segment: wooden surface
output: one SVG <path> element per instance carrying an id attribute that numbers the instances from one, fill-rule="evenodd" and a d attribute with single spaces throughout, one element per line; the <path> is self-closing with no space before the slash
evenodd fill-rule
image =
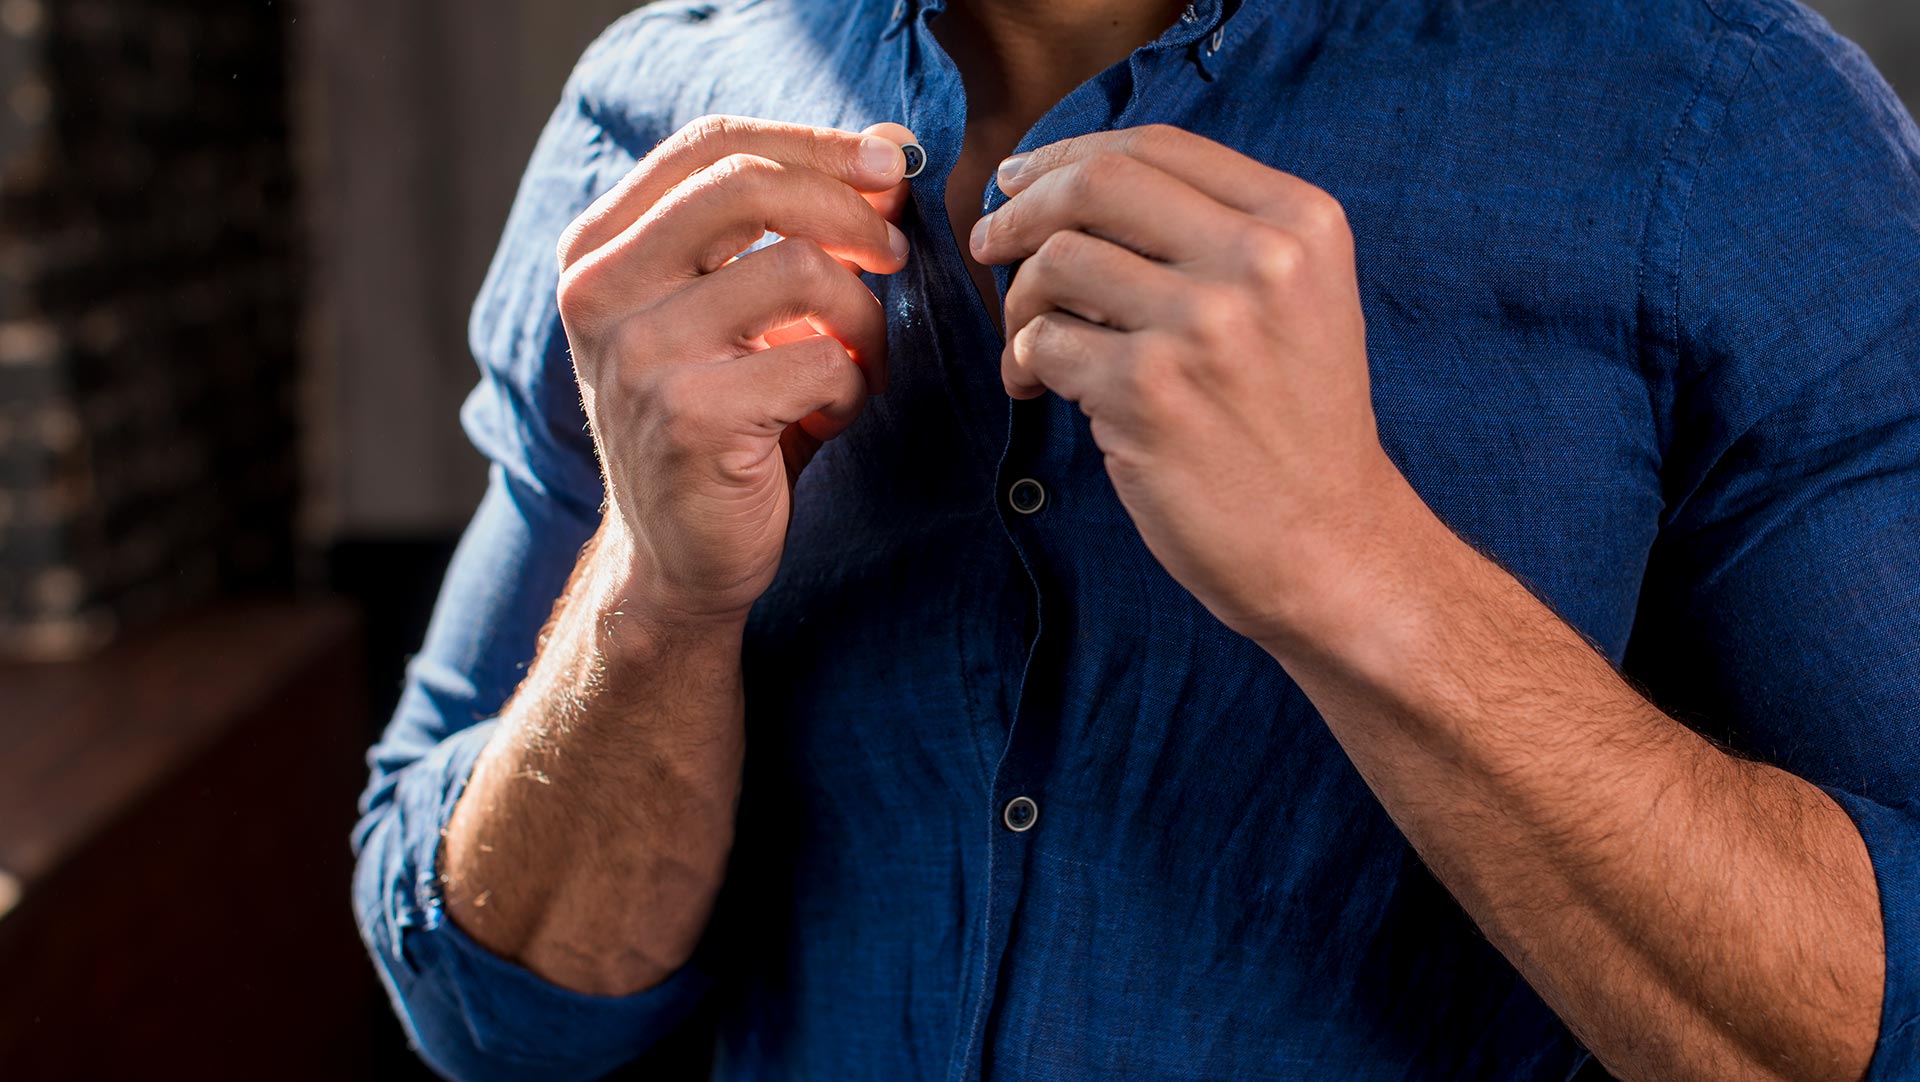
<path id="1" fill-rule="evenodd" d="M 199 1079 L 362 1077 L 371 981 L 350 917 L 348 843 L 365 725 L 357 626 L 350 610 L 335 603 L 223 605 L 133 636 L 84 661 L 43 666 L 0 666 L 0 865 L 16 883 L 17 901 L 0 918 L 0 1079 L 140 1077 L 182 1069 Z"/>

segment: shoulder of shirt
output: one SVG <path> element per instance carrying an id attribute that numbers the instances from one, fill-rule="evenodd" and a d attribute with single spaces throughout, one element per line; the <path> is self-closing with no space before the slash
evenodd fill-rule
<path id="1" fill-rule="evenodd" d="M 1810 71 L 1851 69 L 1865 62 L 1864 55 L 1856 45 L 1835 31 L 1822 15 L 1797 0 L 1662 0 L 1662 6 L 1702 10 L 1720 27 L 1767 52 L 1778 66 L 1802 66 Z"/>
<path id="2" fill-rule="evenodd" d="M 1611 43 L 1568 72 L 1570 78 L 1608 79 L 1639 87 L 1676 86 L 1708 95 L 1770 93 L 1796 104 L 1810 93 L 1824 103 L 1863 106 L 1883 120 L 1898 121 L 1899 105 L 1862 50 L 1799 0 L 1560 0 L 1545 4 L 1524 0 L 1478 0 L 1466 10 L 1499 15 L 1489 26 L 1508 49 L 1527 50 L 1544 38 L 1562 46 L 1572 41 L 1591 51 L 1594 43 Z M 1765 79 L 1743 79 L 1748 67 L 1765 70 Z"/>
<path id="3" fill-rule="evenodd" d="M 1759 38 L 1770 37 L 1777 32 L 1789 37 L 1833 33 L 1822 17 L 1796 0 L 1681 0 L 1703 7 L 1716 19 L 1730 28 Z"/>
<path id="4" fill-rule="evenodd" d="M 1467 11 L 1502 14 L 1514 30 L 1551 25 L 1561 30 L 1580 29 L 1603 41 L 1630 32 L 1637 46 L 1684 55 L 1695 53 L 1720 33 L 1773 47 L 1804 51 L 1810 58 L 1847 51 L 1851 46 L 1820 15 L 1797 0 L 1560 0 L 1544 4 L 1523 0 L 1471 0 Z M 1448 0 L 1432 0 L 1432 6 L 1443 6 Z"/>
<path id="5" fill-rule="evenodd" d="M 576 63 L 573 82 L 604 86 L 608 80 L 630 72 L 637 64 L 664 59 L 674 61 L 686 59 L 681 50 L 696 49 L 714 32 L 718 18 L 764 6 L 761 0 L 732 0 L 724 3 L 713 0 L 657 0 L 637 8 L 618 18 L 597 36 Z"/>
<path id="6" fill-rule="evenodd" d="M 1910 143 L 1914 134 L 1912 120 L 1869 57 L 1857 44 L 1840 34 L 1819 14 L 1796 0 L 1678 0 L 1704 6 L 1727 28 L 1750 39 L 1753 48 L 1749 70 L 1760 74 L 1740 80 L 1736 94 L 1769 102 L 1773 107 L 1824 110 L 1838 123 L 1848 120 L 1870 122 L 1898 143 Z M 1908 153 L 1920 150 L 1909 144 Z"/>
<path id="7" fill-rule="evenodd" d="M 622 142 L 634 141 L 640 151 L 671 133 L 699 88 L 711 88 L 737 60 L 742 44 L 760 42 L 766 52 L 793 40 L 795 27 L 812 23 L 825 27 L 857 16 L 868 0 L 658 0 L 621 16 L 595 39 L 578 61 L 568 82 L 568 97 L 578 110 Z"/>
<path id="8" fill-rule="evenodd" d="M 696 58 L 720 5 L 709 0 L 657 0 L 626 14 L 607 27 L 583 52 L 568 80 L 566 95 L 570 105 L 598 125 L 621 135 L 623 129 L 650 128 L 649 120 L 662 121 L 667 107 L 664 90 L 672 85 L 676 70 Z M 656 132 L 655 141 L 666 133 Z"/>

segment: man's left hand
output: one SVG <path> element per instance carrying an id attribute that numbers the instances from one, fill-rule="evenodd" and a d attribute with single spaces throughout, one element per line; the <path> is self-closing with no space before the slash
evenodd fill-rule
<path id="1" fill-rule="evenodd" d="M 1191 133 L 1160 125 L 1071 138 L 1006 160 L 998 182 L 1011 201 L 981 220 L 970 237 L 974 258 L 989 265 L 1024 260 L 1006 296 L 1002 378 L 1010 395 L 1030 399 L 1052 389 L 1084 410 L 1117 492 L 1154 556 L 1228 626 L 1260 642 L 1299 636 L 1306 605 L 1327 608 L 1329 584 L 1347 581 L 1356 553 L 1375 548 L 1407 487 L 1378 440 L 1351 232 L 1337 200 L 1315 186 Z"/>

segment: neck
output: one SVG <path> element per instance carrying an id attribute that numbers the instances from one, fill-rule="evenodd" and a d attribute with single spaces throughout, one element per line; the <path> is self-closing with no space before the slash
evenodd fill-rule
<path id="1" fill-rule="evenodd" d="M 953 0 L 936 25 L 943 45 L 961 67 L 973 115 L 984 117 L 1003 116 L 1035 119 L 1080 84 L 1154 39 L 1177 19 L 1186 5 L 1184 0 Z"/>
<path id="2" fill-rule="evenodd" d="M 1051 107 L 1081 84 L 1157 37 L 1177 20 L 1186 0 L 949 0 L 949 7 L 932 25 L 940 43 L 959 69 L 967 97 L 967 119 L 963 147 L 949 179 L 944 205 L 959 249 L 989 314 L 999 320 L 996 286 L 991 271 L 972 260 L 966 239 L 981 212 L 980 196 L 997 164 Z"/>

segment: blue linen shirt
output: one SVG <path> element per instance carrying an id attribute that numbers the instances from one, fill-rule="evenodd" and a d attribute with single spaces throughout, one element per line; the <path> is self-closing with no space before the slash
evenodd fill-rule
<path id="1" fill-rule="evenodd" d="M 471 324 L 481 378 L 461 416 L 492 472 L 389 730 L 371 755 L 354 893 L 361 931 L 422 1054 L 459 1078 L 590 1077 L 633 1059 L 704 1006 L 719 1078 L 1003 1078 L 1566 1079 L 1588 1055 L 1436 882 L 1369 792 L 1307 699 L 1268 654 L 1220 625 L 1151 558 L 1112 491 L 1083 416 L 1056 396 L 1011 403 L 999 384 L 999 339 L 962 266 L 942 198 L 965 128 L 962 82 L 930 30 L 943 0 L 658 3 L 621 20 L 588 50 L 539 144 Z M 1320 185 L 1344 203 L 1355 234 L 1383 444 L 1438 515 L 1527 583 L 1667 708 L 1729 747 L 1822 784 L 1861 828 L 1878 877 L 1889 958 L 1874 1080 L 1920 1077 L 1920 539 L 1920 134 L 1861 53 L 1788 0 L 1205 0 L 1148 45 L 1067 96 L 1021 141 L 1024 149 L 1095 130 L 1161 121 L 1190 129 Z M 659 987 L 628 997 L 579 996 L 485 952 L 443 915 L 434 870 L 440 832 L 596 516 L 602 490 L 555 307 L 555 241 L 569 221 L 672 130 L 709 111 L 856 128 L 889 119 L 913 128 L 930 155 L 903 223 L 914 249 L 904 272 L 868 280 L 888 312 L 893 384 L 801 476 L 783 568 L 746 629 L 748 756 L 736 849 L 716 913 L 693 961 Z M 1047 492 L 1037 513 L 1016 513 L 1007 494 L 1024 477 Z M 1020 795 L 1038 808 L 1027 830 L 1011 830 L 1003 810 Z"/>

